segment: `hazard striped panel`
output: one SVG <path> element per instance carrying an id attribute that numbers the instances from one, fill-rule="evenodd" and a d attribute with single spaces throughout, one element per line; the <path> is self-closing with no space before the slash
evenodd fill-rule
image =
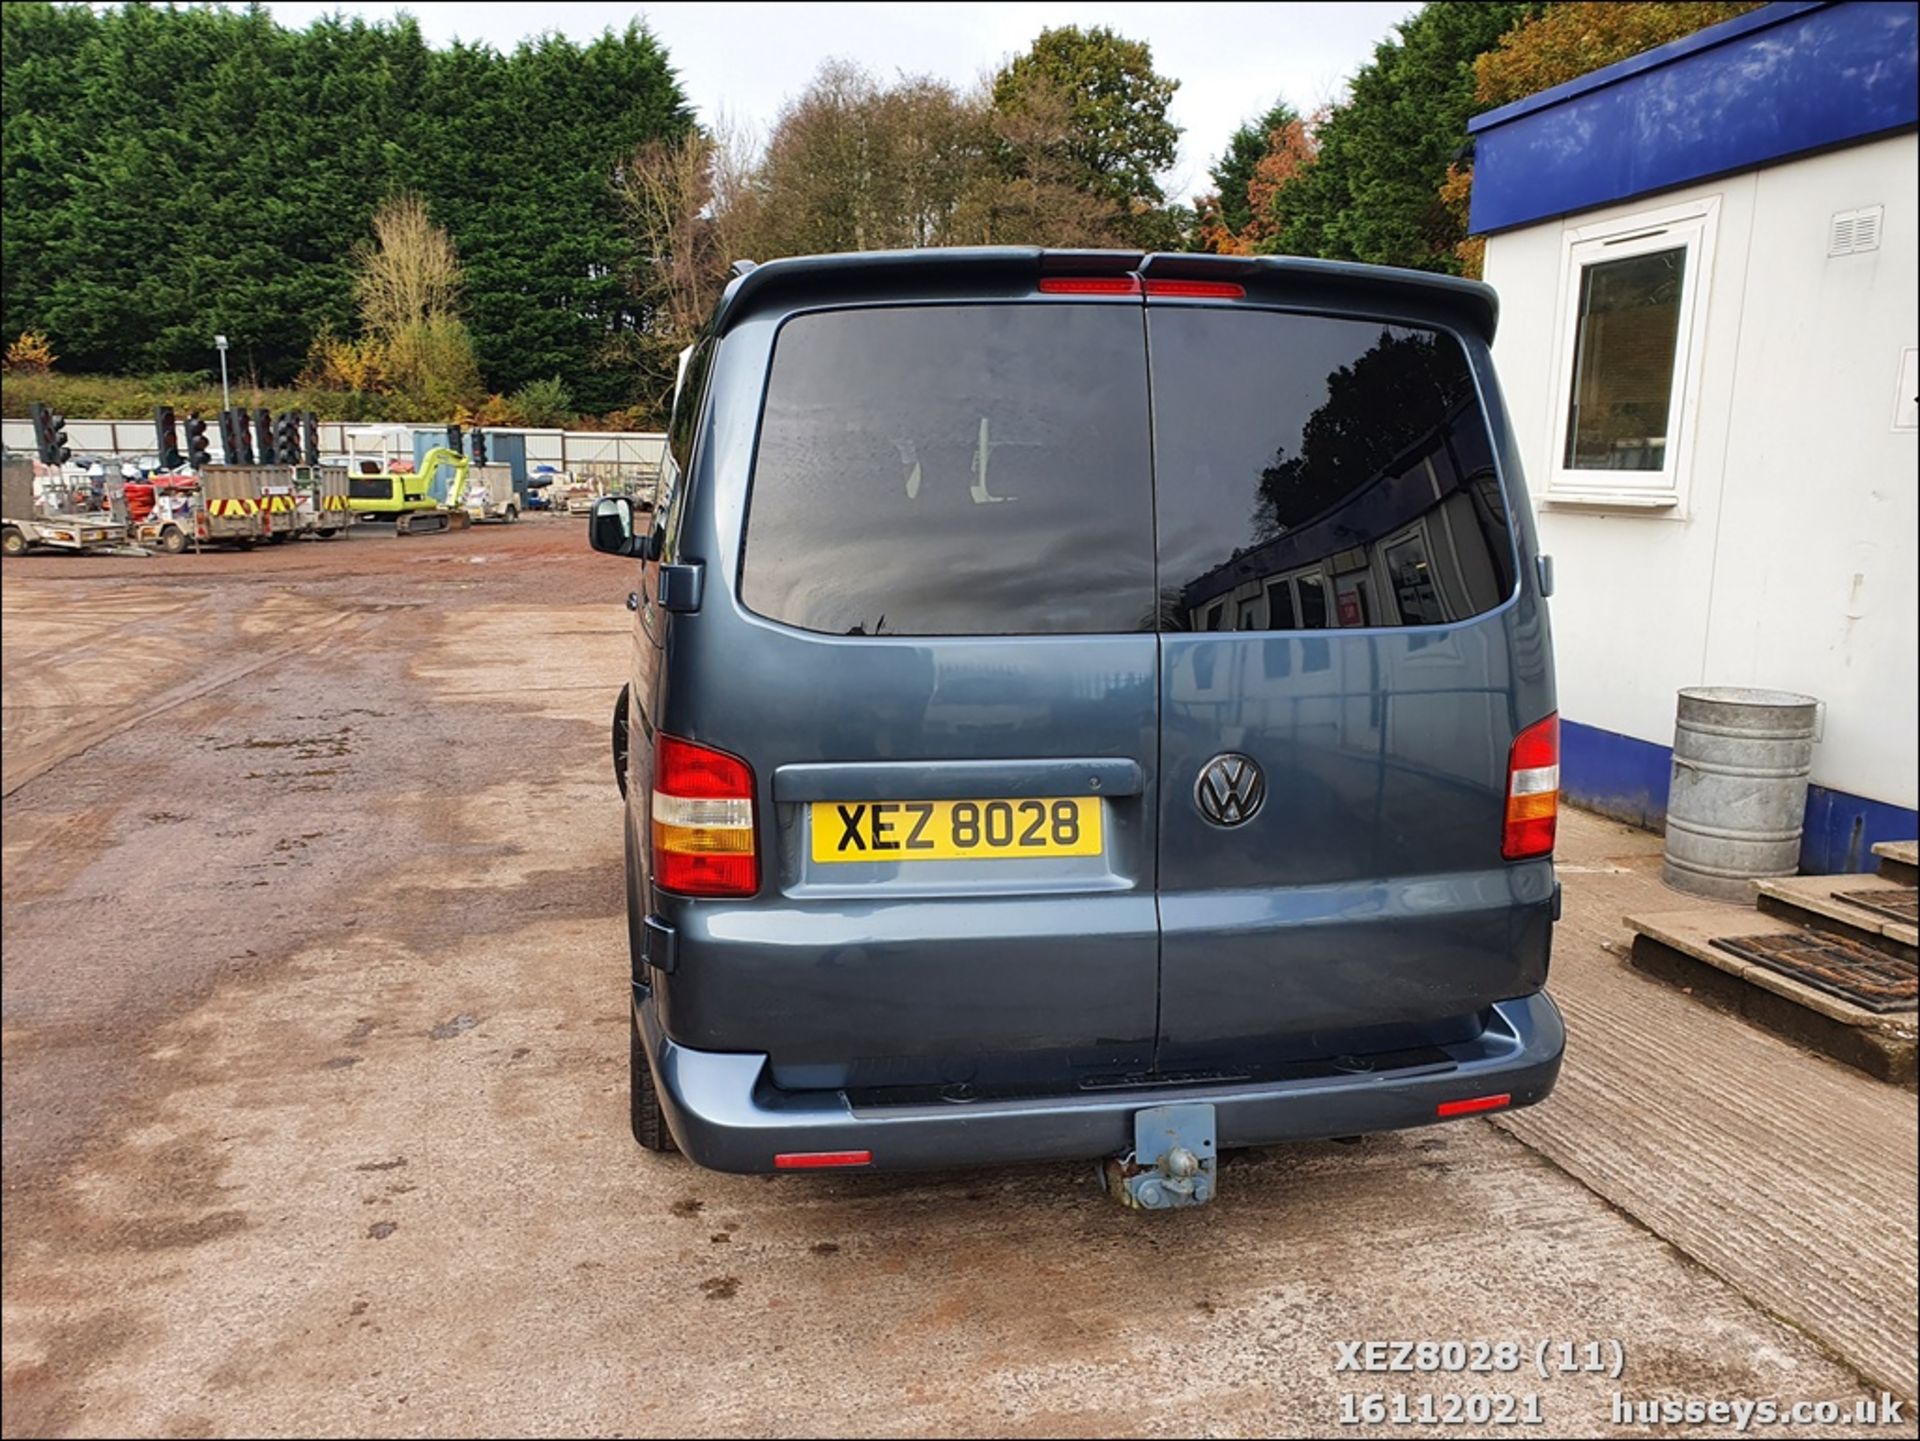
<path id="1" fill-rule="evenodd" d="M 212 498 L 207 501 L 207 510 L 210 515 L 223 516 L 251 516 L 259 513 L 260 505 L 255 499 L 244 498 Z"/>
<path id="2" fill-rule="evenodd" d="M 344 495 L 326 495 L 323 500 L 323 508 L 329 510 L 348 510 L 348 498 Z"/>
<path id="3" fill-rule="evenodd" d="M 264 497 L 261 502 L 262 509 L 271 512 L 292 512 L 296 507 L 296 497 L 290 494 L 271 494 Z"/>

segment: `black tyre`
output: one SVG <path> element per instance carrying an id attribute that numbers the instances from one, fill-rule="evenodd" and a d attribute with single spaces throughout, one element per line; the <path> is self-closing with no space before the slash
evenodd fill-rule
<path id="1" fill-rule="evenodd" d="M 505 513 L 505 520 L 510 524 L 516 522 L 519 517 L 519 512 L 517 508 L 512 506 L 507 506 Z"/>
<path id="2" fill-rule="evenodd" d="M 267 538 L 270 544 L 277 545 L 285 543 L 290 537 L 290 533 L 283 531 L 277 531 L 270 534 Z"/>
<path id="3" fill-rule="evenodd" d="M 630 1045 L 630 1123 L 635 1142 L 645 1150 L 669 1154 L 677 1150 L 658 1099 L 657 1091 L 629 993 Z M 623 875 L 628 925 L 631 975 L 646 975 L 642 952 L 642 929 L 633 890 L 631 828 L 623 815 L 622 825 L 626 866 Z"/>
<path id="4" fill-rule="evenodd" d="M 641 1040 L 638 1022 L 629 1005 L 630 1027 L 630 1116 L 632 1133 L 637 1144 L 643 1149 L 657 1153 L 675 1153 L 677 1149 L 659 1101 L 649 1062 Z"/>
<path id="5" fill-rule="evenodd" d="M 0 534 L 0 551 L 9 556 L 17 556 L 25 554 L 28 549 L 28 543 L 24 533 L 15 527 L 7 526 Z"/>
<path id="6" fill-rule="evenodd" d="M 164 553 L 172 555 L 180 554 L 187 549 L 188 541 L 184 532 L 177 526 L 169 525 L 162 532 L 158 540 L 158 548 Z"/>

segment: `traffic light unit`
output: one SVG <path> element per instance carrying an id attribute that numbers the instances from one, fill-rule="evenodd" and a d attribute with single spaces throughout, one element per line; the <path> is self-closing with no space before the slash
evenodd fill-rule
<path id="1" fill-rule="evenodd" d="M 319 466 L 320 460 L 318 424 L 316 413 L 310 410 L 303 413 L 301 420 L 301 437 L 303 457 L 303 463 L 309 466 Z"/>
<path id="2" fill-rule="evenodd" d="M 155 407 L 154 418 L 156 438 L 157 466 L 164 471 L 171 471 L 180 467 L 183 462 L 182 452 L 179 447 L 174 409 L 167 404 Z"/>
<path id="3" fill-rule="evenodd" d="M 456 454 L 464 454 L 462 427 L 457 422 L 447 425 L 446 432 L 446 446 Z"/>
<path id="4" fill-rule="evenodd" d="M 43 464 L 54 466 L 64 465 L 72 458 L 64 416 L 54 413 L 45 404 L 35 403 L 32 408 L 37 456 Z"/>
<path id="5" fill-rule="evenodd" d="M 486 438 L 484 430 L 476 428 L 472 433 L 471 442 L 471 460 L 476 465 L 484 465 L 488 464 Z"/>
<path id="6" fill-rule="evenodd" d="M 185 423 L 187 447 L 186 457 L 187 465 L 197 473 L 212 463 L 207 436 L 207 422 L 190 412 Z"/>
<path id="7" fill-rule="evenodd" d="M 274 440 L 270 410 L 263 406 L 253 411 L 254 457 L 249 460 L 249 464 L 270 465 L 274 463 Z"/>
<path id="8" fill-rule="evenodd" d="M 273 423 L 273 463 L 277 465 L 292 466 L 300 463 L 300 447 L 297 417 L 284 413 Z"/>

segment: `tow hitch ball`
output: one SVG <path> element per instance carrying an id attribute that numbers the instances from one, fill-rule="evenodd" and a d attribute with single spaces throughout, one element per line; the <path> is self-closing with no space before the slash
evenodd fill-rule
<path id="1" fill-rule="evenodd" d="M 1213 1199 L 1216 1183 L 1217 1149 L 1212 1104 L 1186 1104 L 1147 1109 L 1135 1115 L 1135 1146 L 1131 1153 L 1106 1159 L 1102 1165 L 1102 1181 L 1109 1194 L 1122 1205 L 1137 1209 L 1166 1209 L 1202 1205 Z"/>

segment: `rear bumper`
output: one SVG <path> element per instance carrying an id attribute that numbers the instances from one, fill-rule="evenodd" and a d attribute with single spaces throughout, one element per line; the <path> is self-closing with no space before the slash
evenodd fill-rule
<path id="1" fill-rule="evenodd" d="M 745 1173 L 771 1172 L 776 1153 L 868 1150 L 875 1170 L 907 1170 L 1002 1162 L 1098 1158 L 1131 1148 L 1135 1111 L 1185 1100 L 1215 1105 L 1218 1142 L 1223 1147 L 1252 1146 L 1401 1129 L 1433 1123 L 1440 1103 L 1505 1093 L 1514 1109 L 1544 1100 L 1557 1080 L 1566 1038 L 1558 1010 L 1544 991 L 1494 1006 L 1492 1023 L 1476 1042 L 1446 1048 L 1453 1063 L 1445 1068 L 1316 1078 L 1255 1086 L 1185 1087 L 988 1102 L 855 1109 L 841 1091 L 785 1092 L 769 1084 L 765 1055 L 693 1051 L 664 1036 L 650 999 L 636 993 L 635 1011 L 671 1132 L 683 1154 L 708 1169 Z"/>

